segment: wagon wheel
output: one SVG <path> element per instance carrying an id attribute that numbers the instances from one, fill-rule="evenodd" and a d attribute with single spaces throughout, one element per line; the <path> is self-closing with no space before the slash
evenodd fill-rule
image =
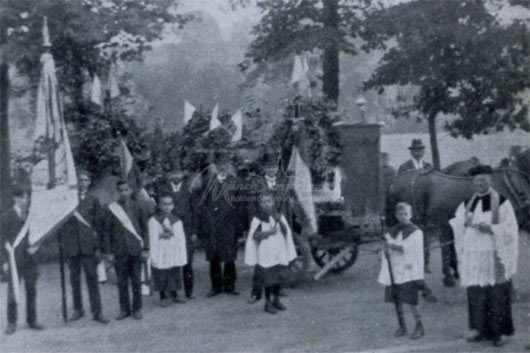
<path id="1" fill-rule="evenodd" d="M 344 249 L 340 247 L 334 248 L 324 248 L 312 247 L 311 252 L 312 256 L 315 261 L 320 267 L 324 267 L 332 258 Z M 358 254 L 358 244 L 352 244 L 349 252 L 329 270 L 332 273 L 337 274 L 344 271 L 354 265 L 356 261 Z"/>

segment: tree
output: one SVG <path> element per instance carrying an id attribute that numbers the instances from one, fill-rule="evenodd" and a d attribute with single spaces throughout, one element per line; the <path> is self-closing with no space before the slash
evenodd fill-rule
<path id="1" fill-rule="evenodd" d="M 486 8 L 485 1 L 432 1 L 418 0 L 375 12 L 367 19 L 375 38 L 382 40 L 394 39 L 396 44 L 388 49 L 374 73 L 365 84 L 365 89 L 378 88 L 382 91 L 386 85 L 412 85 L 418 88 L 412 102 L 398 109 L 397 114 L 405 117 L 416 111 L 427 119 L 435 168 L 440 168 L 440 160 L 436 136 L 436 119 L 442 114 L 453 114 L 455 118 L 446 122 L 444 127 L 454 136 L 462 136 L 469 139 L 476 134 L 486 134 L 492 131 L 500 131 L 505 128 L 530 130 L 528 118 L 528 102 L 524 102 L 517 94 L 530 87 L 529 35 L 527 26 L 519 20 L 504 27 Z M 384 46 L 386 42 L 381 41 L 373 47 Z"/>
<path id="2" fill-rule="evenodd" d="M 324 97 L 337 103 L 339 95 L 339 56 L 340 52 L 356 55 L 357 50 L 353 41 L 361 32 L 361 14 L 370 4 L 370 0 L 292 0 L 278 1 L 258 0 L 257 5 L 264 14 L 259 24 L 254 27 L 253 32 L 255 37 L 246 54 L 247 60 L 240 66 L 245 70 L 250 69 L 253 73 L 249 75 L 250 79 L 260 76 L 274 76 L 275 69 L 267 63 L 272 62 L 277 62 L 290 56 L 295 53 L 317 50 L 322 51 L 323 91 Z"/>
<path id="3" fill-rule="evenodd" d="M 141 58 L 141 54 L 150 48 L 149 43 L 154 40 L 160 39 L 167 25 L 174 24 L 181 26 L 192 18 L 176 13 L 178 2 L 170 0 L 146 0 L 142 1 L 120 0 L 91 0 L 73 1 L 51 0 L 44 1 L 24 0 L 9 0 L 2 2 L 0 9 L 0 48 L 2 53 L 0 65 L 0 86 L 2 90 L 0 97 L 0 135 L 2 142 L 2 149 L 0 161 L 3 166 L 9 165 L 8 135 L 9 123 L 8 111 L 9 99 L 9 68 L 12 64 L 23 74 L 28 76 L 33 85 L 37 84 L 40 67 L 39 60 L 42 49 L 42 24 L 43 16 L 47 17 L 53 46 L 51 50 L 56 62 L 58 79 L 62 86 L 65 97 L 66 120 L 79 122 L 86 118 L 87 108 L 83 95 L 83 85 L 92 74 L 106 72 L 111 61 L 119 60 L 127 61 Z M 9 190 L 9 169 L 4 167 L 2 171 L 2 204 L 11 199 L 5 190 Z"/>

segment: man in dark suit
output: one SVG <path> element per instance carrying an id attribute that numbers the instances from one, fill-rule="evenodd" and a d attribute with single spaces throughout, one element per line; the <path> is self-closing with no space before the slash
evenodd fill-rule
<path id="1" fill-rule="evenodd" d="M 77 172 L 78 178 L 78 188 L 79 204 L 73 216 L 68 219 L 60 231 L 60 243 L 68 260 L 70 271 L 70 278 L 72 290 L 74 311 L 69 321 L 76 321 L 84 316 L 81 288 L 81 268 L 84 269 L 88 289 L 91 312 L 95 321 L 105 324 L 109 322 L 102 314 L 101 301 L 98 283 L 97 270 L 98 263 L 101 258 L 101 252 L 104 247 L 101 225 L 102 221 L 103 211 L 96 197 L 87 193 L 92 179 L 87 171 L 82 170 Z"/>
<path id="2" fill-rule="evenodd" d="M 198 228 L 198 206 L 200 194 L 192 188 L 192 179 L 179 167 L 167 174 L 165 179 L 161 181 L 157 188 L 156 195 L 161 195 L 165 193 L 171 194 L 173 198 L 175 207 L 173 211 L 179 218 L 183 220 L 185 234 L 186 238 L 187 258 L 187 263 L 183 268 L 183 279 L 185 295 L 189 299 L 194 299 L 193 292 L 194 281 L 193 268 L 193 258 L 194 246 L 197 240 Z"/>
<path id="3" fill-rule="evenodd" d="M 204 241 L 207 259 L 210 263 L 211 290 L 207 296 L 212 297 L 224 292 L 233 295 L 241 294 L 234 288 L 237 276 L 235 262 L 237 255 L 237 243 L 243 232 L 246 222 L 245 202 L 239 200 L 238 186 L 240 183 L 237 178 L 229 174 L 230 162 L 226 154 L 217 154 L 215 164 L 217 171 L 210 174 L 206 187 L 203 189 L 200 201 L 200 230 L 199 235 Z M 221 268 L 224 262 L 224 269 Z"/>
<path id="4" fill-rule="evenodd" d="M 143 209 L 131 198 L 132 190 L 126 180 L 119 180 L 116 185 L 120 196 L 118 201 L 112 203 L 108 206 L 109 210 L 106 221 L 105 244 L 105 251 L 108 255 L 108 261 L 115 261 L 115 267 L 118 280 L 118 287 L 120 307 L 120 313 L 115 320 L 123 320 L 132 314 L 134 319 L 142 320 L 141 275 L 143 264 L 149 257 L 149 241 L 147 227 L 147 218 Z M 133 297 L 131 310 L 129 294 L 129 280 L 131 284 Z"/>
<path id="5" fill-rule="evenodd" d="M 408 161 L 400 165 L 398 169 L 398 174 L 400 174 L 412 170 L 425 170 L 432 169 L 432 165 L 424 161 L 423 159 L 425 152 L 425 147 L 421 139 L 413 139 L 410 147 L 409 148 L 412 158 Z M 426 273 L 431 273 L 429 266 L 430 258 L 430 253 L 429 242 L 426 238 L 426 233 L 424 233 L 424 265 Z M 423 298 L 430 302 L 436 302 L 437 300 L 430 289 L 423 280 L 420 284 Z"/>
<path id="6" fill-rule="evenodd" d="M 421 139 L 413 139 L 410 147 L 409 148 L 412 158 L 406 162 L 400 165 L 398 169 L 398 174 L 402 173 L 409 170 L 414 170 L 431 169 L 432 165 L 424 161 L 423 159 L 425 152 L 425 147 Z"/>
<path id="7" fill-rule="evenodd" d="M 24 280 L 26 296 L 26 316 L 28 325 L 31 329 L 40 330 L 44 328 L 37 322 L 36 309 L 36 285 L 38 274 L 37 263 L 32 255 L 39 249 L 35 246 L 29 246 L 29 236 L 28 232 L 21 232 L 25 223 L 28 213 L 30 201 L 30 191 L 15 185 L 13 192 L 14 202 L 14 206 L 3 214 L 0 218 L 0 227 L 2 238 L 1 237 L 0 262 L 4 270 L 9 273 L 8 280 L 7 305 L 7 315 L 8 323 L 5 333 L 9 335 L 13 334 L 16 330 L 18 314 L 18 300 L 17 296 L 18 290 L 16 278 Z M 7 248 L 14 249 L 13 251 L 8 251 Z"/>

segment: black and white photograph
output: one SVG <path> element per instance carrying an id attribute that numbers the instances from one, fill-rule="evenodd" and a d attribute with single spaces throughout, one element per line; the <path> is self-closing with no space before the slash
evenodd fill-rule
<path id="1" fill-rule="evenodd" d="M 530 352 L 530 0 L 0 0 L 0 351 L 7 353 L 59 353 L 171 352 L 180 353 L 286 353 Z"/>

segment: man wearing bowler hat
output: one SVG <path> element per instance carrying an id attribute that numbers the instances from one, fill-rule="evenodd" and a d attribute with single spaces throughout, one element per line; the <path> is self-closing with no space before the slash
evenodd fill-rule
<path id="1" fill-rule="evenodd" d="M 400 165 L 398 172 L 399 174 L 409 170 L 431 169 L 432 165 L 424 161 L 423 159 L 425 152 L 425 147 L 421 139 L 413 139 L 410 147 L 409 148 L 412 158 L 408 161 Z"/>

